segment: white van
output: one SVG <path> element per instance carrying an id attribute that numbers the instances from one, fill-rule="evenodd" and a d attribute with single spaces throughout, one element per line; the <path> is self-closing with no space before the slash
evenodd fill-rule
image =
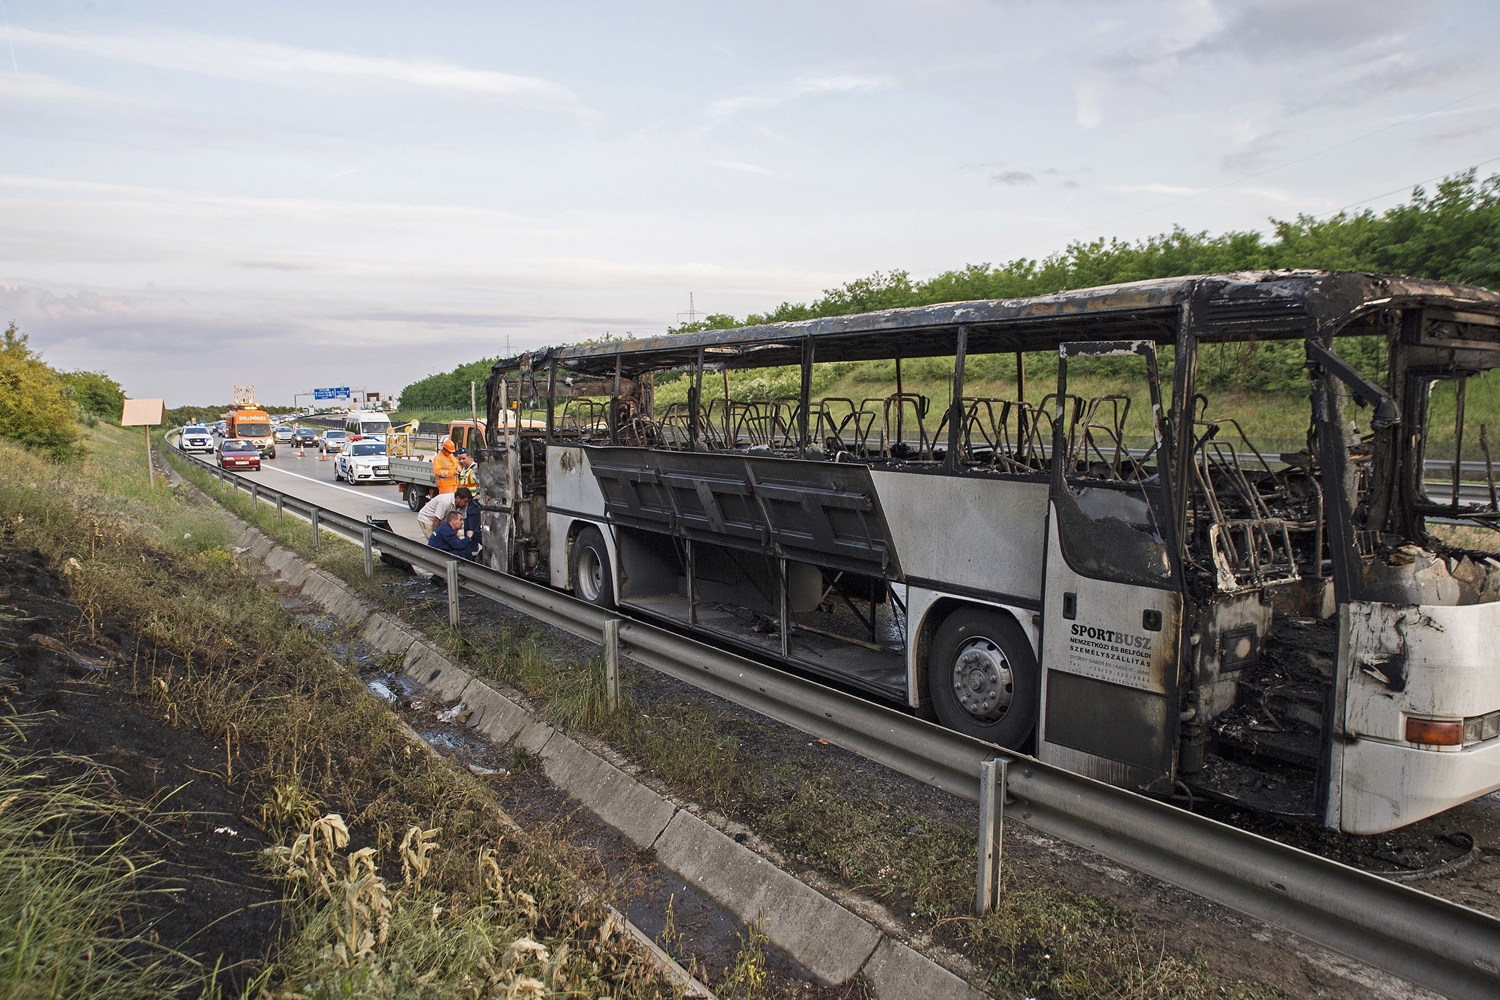
<path id="1" fill-rule="evenodd" d="M 351 440 L 372 439 L 384 444 L 387 436 L 391 429 L 391 421 L 386 414 L 376 411 L 351 411 L 347 416 L 344 429 Z"/>

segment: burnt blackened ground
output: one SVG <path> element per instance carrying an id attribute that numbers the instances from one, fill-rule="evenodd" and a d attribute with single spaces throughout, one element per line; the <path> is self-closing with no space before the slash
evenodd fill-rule
<path id="1" fill-rule="evenodd" d="M 67 596 L 64 582 L 37 553 L 0 549 L 0 708 L 21 718 L 25 743 L 13 749 L 52 761 L 57 775 L 77 774 L 92 762 L 105 768 L 120 802 L 153 804 L 151 827 L 135 834 L 133 857 L 161 862 L 144 879 L 148 891 L 125 936 L 136 933 L 162 947 L 187 956 L 202 969 L 224 968 L 219 982 L 230 992 L 257 970 L 280 933 L 282 916 L 278 889 L 254 874 L 255 855 L 270 843 L 246 815 L 242 796 L 224 783 L 225 752 L 188 727 L 175 728 L 131 696 L 132 674 L 155 654 L 129 634 L 106 626 L 91 630 Z M 0 728 L 0 738 L 17 744 L 23 738 L 8 726 Z"/>

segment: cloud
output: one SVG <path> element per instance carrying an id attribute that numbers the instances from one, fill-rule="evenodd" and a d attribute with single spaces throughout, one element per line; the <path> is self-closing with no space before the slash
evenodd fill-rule
<path id="1" fill-rule="evenodd" d="M 1074 90 L 1077 124 L 1086 129 L 1096 128 L 1101 122 L 1102 118 L 1099 106 L 1097 85 L 1086 81 L 1075 84 Z"/>
<path id="2" fill-rule="evenodd" d="M 835 74 L 824 76 L 798 78 L 778 92 L 768 95 L 745 95 L 717 100 L 709 105 L 706 114 L 713 121 L 722 122 L 743 111 L 773 107 L 796 98 L 819 95 L 869 92 L 896 86 L 896 78 L 886 75 Z"/>
<path id="3" fill-rule="evenodd" d="M 1293 59 L 1310 53 L 1325 59 L 1385 45 L 1400 39 L 1422 15 L 1420 8 L 1432 9 L 1434 3 L 1409 0 L 1321 0 L 1317 4 L 1296 0 L 1245 0 L 1224 6 L 1227 15 L 1214 30 L 1181 53 L 1187 57 L 1231 52 L 1260 59 L 1270 56 Z"/>
<path id="4" fill-rule="evenodd" d="M 321 183 L 325 184 L 337 179 L 354 174 L 364 169 L 363 167 L 353 167 L 333 173 L 324 178 Z"/>
<path id="5" fill-rule="evenodd" d="M 841 93 L 879 90 L 894 86 L 896 80 L 889 76 L 834 75 L 825 77 L 803 78 L 794 82 L 790 90 L 796 94 Z"/>
<path id="6" fill-rule="evenodd" d="M 1119 193 L 1138 194 L 1176 195 L 1180 196 L 1197 194 L 1199 189 L 1190 187 L 1160 183 L 1147 183 L 1141 184 L 1114 185 L 1110 189 Z"/>
<path id="7" fill-rule="evenodd" d="M 49 76 L 27 72 L 17 73 L 0 72 L 0 100 L 34 101 L 64 103 L 92 104 L 116 107 L 128 106 L 141 108 L 157 106 L 152 102 L 144 101 L 134 97 L 76 85 Z"/>
<path id="8" fill-rule="evenodd" d="M 762 176 L 772 176 L 774 172 L 767 168 L 752 164 L 734 161 L 710 160 L 709 165 L 721 169 L 752 174 Z"/>
<path id="9" fill-rule="evenodd" d="M 999 183 L 1012 186 L 1016 185 L 1036 183 L 1037 179 L 1035 175 L 1028 172 L 1016 170 L 1012 170 L 993 175 L 991 179 Z"/>
<path id="10" fill-rule="evenodd" d="M 579 100 L 566 87 L 539 77 L 468 68 L 434 60 L 399 59 L 278 45 L 225 36 L 173 32 L 130 36 L 66 34 L 12 27 L 13 40 L 19 44 L 55 48 L 167 70 L 273 84 L 293 88 L 305 86 L 311 78 L 372 80 L 423 89 L 557 107 L 578 106 Z"/>
<path id="11" fill-rule="evenodd" d="M 707 112 L 708 117 L 716 121 L 723 121 L 743 111 L 757 108 L 774 106 L 781 103 L 781 99 L 755 96 L 741 96 L 714 101 L 710 104 Z"/>

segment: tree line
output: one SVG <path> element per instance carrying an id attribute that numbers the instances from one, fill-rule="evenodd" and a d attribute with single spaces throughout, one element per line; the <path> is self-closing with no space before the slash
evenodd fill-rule
<path id="1" fill-rule="evenodd" d="M 1298 268 L 1407 274 L 1500 289 L 1500 174 L 1481 181 L 1473 169 L 1440 182 L 1432 192 L 1417 186 L 1409 201 L 1381 212 L 1338 213 L 1326 219 L 1304 214 L 1291 221 L 1273 220 L 1270 238 L 1257 231 L 1189 232 L 1181 228 L 1133 242 L 1114 239 L 1073 242 L 1061 252 L 1040 259 L 1020 258 L 1003 264 L 975 263 L 922 281 L 899 269 L 846 282 L 808 303 L 783 302 L 771 311 L 739 317 L 715 313 L 697 322 L 668 328 L 673 333 L 808 319 L 878 310 L 971 300 L 1023 297 L 1122 282 L 1242 270 Z M 1304 384 L 1302 348 L 1294 343 L 1231 345 L 1220 358 L 1206 357 L 1201 377 L 1206 387 L 1266 392 L 1293 392 Z M 467 409 L 470 379 L 483 383 L 494 359 L 484 359 L 414 382 L 403 391 L 401 405 L 408 409 Z M 1372 356 L 1353 359 L 1363 367 L 1378 365 L 1378 345 L 1350 345 L 1350 349 Z"/>

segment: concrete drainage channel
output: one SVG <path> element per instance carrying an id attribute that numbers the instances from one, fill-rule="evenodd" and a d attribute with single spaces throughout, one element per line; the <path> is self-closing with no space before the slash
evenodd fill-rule
<path id="1" fill-rule="evenodd" d="M 788 874 L 681 805 L 661 795 L 528 712 L 515 701 L 452 662 L 445 654 L 389 615 L 376 611 L 340 580 L 275 543 L 258 529 L 245 527 L 236 548 L 348 626 L 359 626 L 362 640 L 381 655 L 401 657 L 401 674 L 446 703 L 463 703 L 470 729 L 499 746 L 514 743 L 539 758 L 549 780 L 638 848 L 653 851 L 659 863 L 745 922 L 761 920 L 768 940 L 824 984 L 839 985 L 862 973 L 877 997 L 981 998 L 964 980 Z"/>

